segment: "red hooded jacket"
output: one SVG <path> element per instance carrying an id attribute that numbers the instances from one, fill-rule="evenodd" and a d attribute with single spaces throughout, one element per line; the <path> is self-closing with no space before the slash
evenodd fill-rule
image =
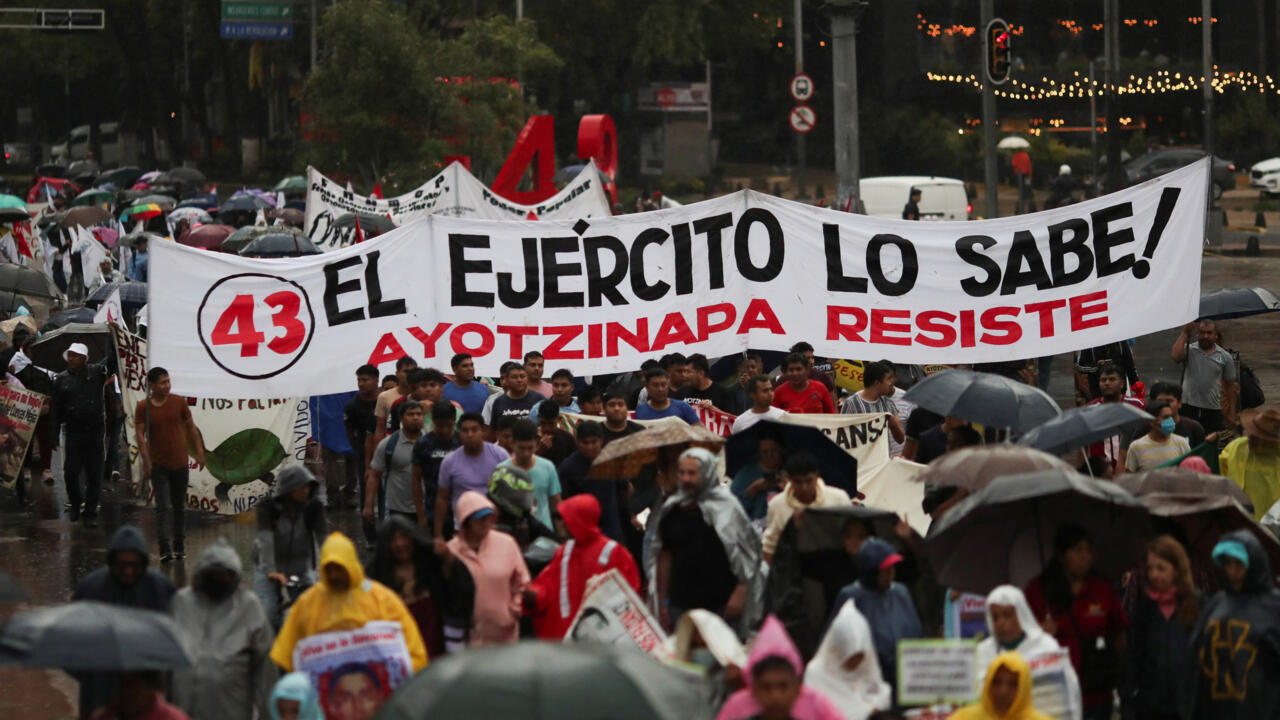
<path id="1" fill-rule="evenodd" d="M 639 576 L 636 564 L 626 548 L 605 536 L 598 527 L 601 511 L 599 503 L 591 494 L 580 494 L 561 502 L 558 510 L 572 538 L 558 549 L 550 562 L 530 584 L 529 589 L 536 593 L 537 599 L 532 612 L 537 637 L 547 640 L 561 640 L 567 633 L 580 607 L 587 581 L 593 576 L 615 567 L 633 588 L 639 593 Z"/>

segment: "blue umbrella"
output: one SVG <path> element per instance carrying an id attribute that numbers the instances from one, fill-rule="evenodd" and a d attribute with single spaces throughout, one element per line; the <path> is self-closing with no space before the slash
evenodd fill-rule
<path id="1" fill-rule="evenodd" d="M 91 294 L 84 304 L 89 307 L 96 308 L 102 304 L 115 290 L 119 288 L 122 308 L 127 311 L 135 311 L 148 303 L 148 284 L 144 282 L 132 281 L 119 281 L 108 283 L 100 287 Z"/>

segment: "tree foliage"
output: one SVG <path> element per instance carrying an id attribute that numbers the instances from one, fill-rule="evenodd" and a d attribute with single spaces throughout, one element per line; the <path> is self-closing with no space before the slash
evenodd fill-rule
<path id="1" fill-rule="evenodd" d="M 447 154 L 470 154 L 474 168 L 480 172 L 499 166 L 527 115 L 537 111 L 531 95 L 521 90 L 545 81 L 561 67 L 560 59 L 538 40 L 534 23 L 497 16 L 474 22 L 454 38 L 433 27 L 423 28 L 401 8 L 381 0 L 365 2 L 340 3 L 323 16 L 322 36 L 329 51 L 309 76 L 304 88 L 303 110 L 308 116 L 306 160 L 329 171 L 359 174 L 369 185 L 387 176 L 391 188 L 412 187 L 436 172 Z"/>

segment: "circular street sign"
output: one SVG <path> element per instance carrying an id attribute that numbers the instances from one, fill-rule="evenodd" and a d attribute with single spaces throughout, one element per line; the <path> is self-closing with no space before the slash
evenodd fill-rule
<path id="1" fill-rule="evenodd" d="M 799 104 L 790 111 L 788 120 L 791 128 L 796 132 L 804 134 L 808 133 L 813 129 L 816 122 L 816 113 L 809 105 Z"/>
<path id="2" fill-rule="evenodd" d="M 789 88 L 791 96 L 798 102 L 803 103 L 810 99 L 814 93 L 814 84 L 811 77 L 803 73 L 794 76 L 790 81 Z"/>
<path id="3" fill-rule="evenodd" d="M 671 107 L 677 102 L 677 95 L 674 89 L 668 88 L 663 88 L 656 93 L 656 101 L 659 106 L 664 107 Z"/>

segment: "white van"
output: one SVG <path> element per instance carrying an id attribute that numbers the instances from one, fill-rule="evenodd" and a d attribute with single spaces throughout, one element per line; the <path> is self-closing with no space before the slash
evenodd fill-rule
<path id="1" fill-rule="evenodd" d="M 972 209 L 963 182 L 959 179 L 930 176 L 886 176 L 859 179 L 859 194 L 868 216 L 883 218 L 901 219 L 903 210 L 910 198 L 910 192 L 913 187 L 922 191 L 919 204 L 921 220 L 969 220 Z"/>

